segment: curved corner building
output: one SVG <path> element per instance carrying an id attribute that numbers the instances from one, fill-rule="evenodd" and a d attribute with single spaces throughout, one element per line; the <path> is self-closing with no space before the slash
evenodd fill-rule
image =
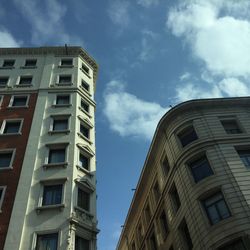
<path id="1" fill-rule="evenodd" d="M 245 250 L 250 249 L 250 97 L 229 98 L 194 100 L 183 103 L 171 109 L 161 120 L 157 128 L 129 210 L 117 248 L 119 250 L 137 250 L 141 249 L 154 250 L 158 249 L 169 250 L 211 250 L 215 249 L 222 250 Z"/>

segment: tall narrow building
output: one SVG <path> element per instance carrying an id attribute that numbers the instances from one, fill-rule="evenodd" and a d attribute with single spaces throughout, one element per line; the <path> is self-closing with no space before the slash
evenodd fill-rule
<path id="1" fill-rule="evenodd" d="M 66 47 L 14 48 L 0 48 L 0 55 L 0 166 L 0 249 L 10 250 L 43 249 L 79 249 L 96 250 L 97 227 L 96 208 L 96 169 L 95 146 L 95 106 L 94 95 L 98 68 L 96 62 L 80 47 Z"/>

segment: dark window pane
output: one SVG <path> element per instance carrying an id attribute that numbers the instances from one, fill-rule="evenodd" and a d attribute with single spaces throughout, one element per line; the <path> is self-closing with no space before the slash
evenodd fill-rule
<path id="1" fill-rule="evenodd" d="M 32 82 L 32 77 L 20 77 L 19 85 L 30 85 Z"/>
<path id="2" fill-rule="evenodd" d="M 169 232 L 167 217 L 165 212 L 164 209 L 160 216 L 160 223 L 161 225 L 163 238 L 165 238 L 168 234 L 168 230 Z"/>
<path id="3" fill-rule="evenodd" d="M 156 183 L 153 188 L 154 195 L 156 203 L 159 201 L 161 194 L 158 183 Z"/>
<path id="4" fill-rule="evenodd" d="M 73 59 L 62 59 L 61 62 L 61 66 L 72 66 L 73 64 Z"/>
<path id="5" fill-rule="evenodd" d="M 38 235 L 37 238 L 36 250 L 57 250 L 58 240 L 58 234 L 56 233 L 54 234 L 50 234 Z"/>
<path id="6" fill-rule="evenodd" d="M 58 185 L 44 186 L 43 200 L 42 205 L 44 206 L 46 205 L 50 205 L 61 204 L 62 196 L 62 184 Z"/>
<path id="7" fill-rule="evenodd" d="M 85 90 L 89 91 L 89 84 L 82 80 L 81 85 Z"/>
<path id="8" fill-rule="evenodd" d="M 157 244 L 156 238 L 154 233 L 153 233 L 150 238 L 150 240 L 151 250 L 157 250 L 158 249 Z"/>
<path id="9" fill-rule="evenodd" d="M 193 127 L 190 127 L 181 132 L 178 136 L 180 140 L 183 147 L 198 139 L 197 135 Z"/>
<path id="10" fill-rule="evenodd" d="M 164 160 L 163 159 L 161 166 L 162 164 L 162 168 L 165 174 L 166 175 L 167 175 L 170 169 L 169 164 L 167 157 L 165 157 Z"/>
<path id="11" fill-rule="evenodd" d="M 218 250 L 247 250 L 247 249 L 242 240 L 243 239 L 238 239 L 230 243 L 225 246 L 219 248 Z"/>
<path id="12" fill-rule="evenodd" d="M 235 134 L 242 133 L 242 132 L 239 127 L 236 121 L 237 120 L 222 120 L 221 122 L 227 134 Z"/>
<path id="13" fill-rule="evenodd" d="M 9 167 L 11 162 L 12 156 L 12 152 L 7 152 L 9 153 L 0 153 L 0 168 Z"/>
<path id="14" fill-rule="evenodd" d="M 192 174 L 194 178 L 195 182 L 198 182 L 203 179 L 211 175 L 213 175 L 213 172 L 206 157 L 205 157 L 200 158 L 200 159 L 193 162 L 189 164 Z"/>
<path id="15" fill-rule="evenodd" d="M 89 240 L 84 239 L 80 237 L 76 236 L 75 241 L 75 250 L 89 250 L 90 248 Z"/>
<path id="16" fill-rule="evenodd" d="M 27 97 L 23 96 L 14 96 L 13 102 L 12 105 L 13 107 L 26 106 L 27 101 Z"/>
<path id="17" fill-rule="evenodd" d="M 13 67 L 15 62 L 15 60 L 4 60 L 3 65 L 3 67 L 8 67 L 6 68 L 10 67 Z"/>
<path id="18" fill-rule="evenodd" d="M 80 123 L 80 133 L 82 134 L 87 138 L 89 138 L 89 128 L 85 127 L 84 125 Z"/>
<path id="19" fill-rule="evenodd" d="M 89 158 L 85 156 L 81 153 L 79 153 L 79 163 L 80 167 L 85 168 L 83 169 L 89 170 Z"/>
<path id="20" fill-rule="evenodd" d="M 37 60 L 35 59 L 29 59 L 25 61 L 25 67 L 32 67 L 36 66 Z"/>
<path id="21" fill-rule="evenodd" d="M 58 131 L 67 130 L 68 128 L 68 119 L 64 119 L 66 120 L 54 120 L 53 125 L 53 131 Z"/>
<path id="22" fill-rule="evenodd" d="M 170 191 L 170 195 L 172 200 L 175 211 L 177 212 L 181 205 L 180 199 L 176 188 L 175 185 L 173 185 Z"/>
<path id="23" fill-rule="evenodd" d="M 89 211 L 89 207 L 90 197 L 89 193 L 86 192 L 78 188 L 78 195 L 77 206 L 88 211 Z"/>
<path id="24" fill-rule="evenodd" d="M 82 100 L 81 101 L 81 108 L 87 112 L 89 112 L 89 105 Z"/>
<path id="25" fill-rule="evenodd" d="M 18 121 L 16 122 L 6 122 L 5 127 L 3 133 L 5 134 L 9 134 L 18 133 L 19 131 L 19 130 L 21 123 L 22 122 Z"/>
<path id="26" fill-rule="evenodd" d="M 246 149 L 248 150 L 238 150 L 238 153 L 241 159 L 245 166 L 245 167 L 250 168 L 250 150 Z"/>
<path id="27" fill-rule="evenodd" d="M 70 100 L 70 97 L 67 95 L 63 95 L 61 96 L 57 96 L 56 103 L 58 105 L 60 105 L 69 104 Z"/>
<path id="28" fill-rule="evenodd" d="M 60 84 L 71 83 L 71 76 L 59 76 L 59 82 Z"/>
<path id="29" fill-rule="evenodd" d="M 191 237 L 186 223 L 185 220 L 181 223 L 180 230 L 181 232 L 185 242 L 189 250 L 193 249 L 193 245 Z"/>
<path id="30" fill-rule="evenodd" d="M 61 149 L 50 149 L 49 154 L 49 159 L 48 163 L 58 163 L 65 162 L 65 148 Z"/>
<path id="31" fill-rule="evenodd" d="M 5 87 L 7 85 L 9 78 L 7 77 L 0 77 L 0 87 Z"/>
<path id="32" fill-rule="evenodd" d="M 83 64 L 82 65 L 82 69 L 85 73 L 89 74 L 89 68 Z"/>

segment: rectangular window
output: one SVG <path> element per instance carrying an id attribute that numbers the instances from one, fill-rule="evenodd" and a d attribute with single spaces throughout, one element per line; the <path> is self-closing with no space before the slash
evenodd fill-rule
<path id="1" fill-rule="evenodd" d="M 2 67 L 5 68 L 13 68 L 15 63 L 15 60 L 4 60 Z"/>
<path id="2" fill-rule="evenodd" d="M 0 211 L 1 213 L 1 209 L 3 202 L 6 188 L 5 186 L 0 186 Z"/>
<path id="3" fill-rule="evenodd" d="M 81 68 L 84 73 L 89 74 L 89 68 L 84 64 L 83 63 Z"/>
<path id="4" fill-rule="evenodd" d="M 136 246 L 134 241 L 131 246 L 131 250 L 136 250 Z"/>
<path id="5" fill-rule="evenodd" d="M 69 118 L 67 117 L 53 117 L 53 122 L 51 131 L 56 132 L 63 132 L 68 131 Z"/>
<path id="6" fill-rule="evenodd" d="M 89 113 L 89 106 L 82 98 L 81 100 L 81 108 L 88 113 Z"/>
<path id="7" fill-rule="evenodd" d="M 160 198 L 161 194 L 158 182 L 156 182 L 153 188 L 153 192 L 155 200 L 156 205 L 157 204 Z"/>
<path id="8" fill-rule="evenodd" d="M 34 249 L 39 250 L 57 250 L 58 248 L 58 233 L 54 233 L 52 234 L 47 234 L 37 235 L 36 248 Z"/>
<path id="9" fill-rule="evenodd" d="M 24 107 L 28 106 L 28 96 L 12 96 L 12 98 L 11 98 L 9 106 L 12 107 Z"/>
<path id="10" fill-rule="evenodd" d="M 11 168 L 12 166 L 12 164 L 14 156 L 14 152 L 12 149 L 11 151 L 9 150 L 7 151 L 0 151 L 0 170 L 3 169 L 7 168 Z"/>
<path id="11" fill-rule="evenodd" d="M 202 201 L 202 203 L 209 219 L 210 223 L 213 225 L 224 219 L 225 219 L 231 216 L 230 212 L 227 205 L 221 192 L 217 192 L 219 193 L 214 194 L 211 196 Z"/>
<path id="12" fill-rule="evenodd" d="M 25 67 L 35 67 L 37 63 L 37 59 L 27 59 L 25 62 Z"/>
<path id="13" fill-rule="evenodd" d="M 82 152 L 79 152 L 79 165 L 81 168 L 85 168 L 83 169 L 89 170 L 89 166 L 90 162 L 89 158 L 85 156 Z"/>
<path id="14" fill-rule="evenodd" d="M 183 220 L 179 228 L 181 234 L 186 246 L 189 247 L 186 249 L 190 250 L 193 249 L 193 245 L 191 237 L 189 232 L 188 227 L 185 220 Z"/>
<path id="15" fill-rule="evenodd" d="M 213 175 L 213 172 L 209 163 L 206 157 L 207 156 L 203 156 L 203 157 L 188 164 L 189 166 L 193 176 L 196 183 L 205 178 L 209 176 Z"/>
<path id="16" fill-rule="evenodd" d="M 149 249 L 154 250 L 158 250 L 158 248 L 156 238 L 154 233 L 152 233 L 152 235 L 150 237 L 149 241 L 151 248 Z"/>
<path id="17" fill-rule="evenodd" d="M 60 105 L 62 106 L 71 104 L 70 103 L 70 96 L 68 95 L 57 95 L 56 98 L 56 105 L 60 106 Z"/>
<path id="18" fill-rule="evenodd" d="M 148 224 L 151 219 L 151 215 L 152 216 L 150 208 L 148 204 L 147 204 L 144 211 L 146 221 L 147 221 Z"/>
<path id="19" fill-rule="evenodd" d="M 178 193 L 178 192 L 175 185 L 173 185 L 170 190 L 170 195 L 173 206 L 173 207 L 176 213 L 178 211 L 181 205 L 180 199 Z"/>
<path id="20" fill-rule="evenodd" d="M 66 154 L 66 148 L 58 148 L 54 149 L 49 149 L 48 165 L 49 164 L 63 163 L 65 162 Z"/>
<path id="21" fill-rule="evenodd" d="M 2 87 L 6 87 L 8 83 L 9 79 L 9 77 L 0 77 L 0 89 Z"/>
<path id="22" fill-rule="evenodd" d="M 78 189 L 77 205 L 77 206 L 87 211 L 89 211 L 90 205 L 90 194 L 86 192 L 79 188 Z"/>
<path id="23" fill-rule="evenodd" d="M 163 172 L 164 172 L 165 176 L 167 176 L 169 172 L 170 168 L 168 160 L 169 159 L 165 156 L 161 163 L 161 167 Z"/>
<path id="24" fill-rule="evenodd" d="M 180 133 L 179 132 L 178 137 L 183 147 L 184 147 L 194 141 L 198 139 L 197 135 L 193 127 L 194 126 L 191 126 L 185 129 Z"/>
<path id="25" fill-rule="evenodd" d="M 244 149 L 246 150 L 239 150 L 237 151 L 242 161 L 246 168 L 250 169 L 250 150 L 248 149 Z"/>
<path id="26" fill-rule="evenodd" d="M 165 239 L 167 236 L 169 232 L 169 230 L 167 218 L 165 211 L 166 210 L 163 210 L 159 218 L 161 229 L 161 231 L 163 239 Z"/>
<path id="27" fill-rule="evenodd" d="M 81 82 L 81 87 L 87 91 L 89 91 L 89 84 L 83 80 Z"/>
<path id="28" fill-rule="evenodd" d="M 138 239 L 141 244 L 141 240 L 142 241 L 144 236 L 143 231 L 143 229 L 141 224 L 140 222 L 137 229 L 138 233 Z"/>
<path id="29" fill-rule="evenodd" d="M 75 250 L 90 250 L 90 241 L 78 236 L 76 236 L 75 239 Z"/>
<path id="30" fill-rule="evenodd" d="M 55 185 L 45 185 L 43 191 L 43 193 L 42 206 L 55 205 L 61 204 L 62 202 L 62 196 L 63 184 L 59 184 Z"/>
<path id="31" fill-rule="evenodd" d="M 87 126 L 86 128 L 86 125 L 81 122 L 80 123 L 80 133 L 87 138 L 89 138 L 90 130 Z"/>
<path id="32" fill-rule="evenodd" d="M 238 124 L 236 120 L 221 120 L 221 122 L 227 134 L 237 134 L 242 133 L 241 129 L 240 129 Z"/>
<path id="33" fill-rule="evenodd" d="M 27 86 L 32 84 L 32 76 L 21 76 L 19 81 L 19 85 L 21 85 L 26 86 L 27 84 Z"/>
<path id="34" fill-rule="evenodd" d="M 247 249 L 243 241 L 241 240 L 243 239 L 236 239 L 238 240 L 233 240 L 235 241 L 231 242 L 225 246 L 218 248 L 218 250 L 247 250 Z"/>
<path id="35" fill-rule="evenodd" d="M 67 67 L 68 66 L 73 66 L 73 59 L 72 58 L 69 58 L 65 59 L 61 59 L 61 66 Z"/>
<path id="36" fill-rule="evenodd" d="M 22 121 L 20 120 L 5 120 L 3 123 L 1 131 L 2 134 L 16 134 L 21 133 L 21 129 Z"/>
<path id="37" fill-rule="evenodd" d="M 59 78 L 59 84 L 63 85 L 65 84 L 68 85 L 66 84 L 71 84 L 72 82 L 72 76 L 70 75 L 60 75 Z"/>

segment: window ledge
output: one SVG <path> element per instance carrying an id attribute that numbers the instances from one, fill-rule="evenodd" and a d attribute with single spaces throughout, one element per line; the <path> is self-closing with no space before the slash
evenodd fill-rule
<path id="1" fill-rule="evenodd" d="M 63 83 L 55 83 L 56 86 L 71 86 L 74 84 L 71 82 L 67 82 Z M 53 86 L 52 84 L 51 86 Z"/>
<path id="2" fill-rule="evenodd" d="M 77 210 L 83 213 L 92 218 L 94 217 L 94 215 L 88 211 L 78 206 L 73 207 L 76 209 L 74 210 Z"/>
<path id="3" fill-rule="evenodd" d="M 5 85 L 0 85 L 0 88 L 7 88 L 9 86 Z"/>
<path id="4" fill-rule="evenodd" d="M 70 132 L 70 130 L 57 130 L 53 131 L 49 131 L 47 132 L 51 135 L 56 134 L 69 134 Z"/>
<path id="5" fill-rule="evenodd" d="M 79 109 L 84 113 L 90 118 L 92 118 L 92 116 L 85 110 L 83 108 L 79 106 Z"/>
<path id="6" fill-rule="evenodd" d="M 68 162 L 63 162 L 59 163 L 53 163 L 43 164 L 43 168 L 46 169 L 60 167 L 64 167 L 65 169 L 68 165 Z"/>
<path id="7" fill-rule="evenodd" d="M 13 86 L 17 87 L 32 87 L 34 85 L 32 84 L 17 84 Z"/>
<path id="8" fill-rule="evenodd" d="M 93 144 L 93 142 L 88 138 L 81 133 L 79 132 L 77 133 L 79 137 L 87 141 L 88 143 Z"/>
<path id="9" fill-rule="evenodd" d="M 93 174 L 88 170 L 84 168 L 77 164 L 76 166 L 78 170 L 82 171 L 83 172 L 88 175 L 88 176 L 93 177 Z"/>
<path id="10" fill-rule="evenodd" d="M 11 109 L 20 108 L 28 108 L 30 107 L 26 105 L 24 106 L 8 106 L 7 109 Z"/>
<path id="11" fill-rule="evenodd" d="M 8 66 L 10 67 L 0 67 L 0 69 L 4 69 L 2 70 L 7 69 L 14 69 L 16 67 L 12 66 Z"/>
<path id="12" fill-rule="evenodd" d="M 20 69 L 36 69 L 38 67 L 36 66 L 21 66 Z"/>
<path id="13" fill-rule="evenodd" d="M 75 66 L 73 65 L 59 65 L 58 68 L 73 68 Z"/>
<path id="14" fill-rule="evenodd" d="M 65 204 L 56 204 L 54 205 L 50 205 L 38 206 L 36 209 L 37 213 L 39 213 L 44 210 L 59 209 L 60 211 L 64 210 L 62 209 L 65 208 Z"/>
<path id="15" fill-rule="evenodd" d="M 0 167 L 0 171 L 5 170 L 12 170 L 13 168 L 13 166 L 8 166 L 10 167 Z"/>
<path id="16" fill-rule="evenodd" d="M 73 105 L 71 104 L 54 104 L 51 106 L 55 108 L 64 107 L 69 107 Z"/>
<path id="17" fill-rule="evenodd" d="M 0 136 L 13 136 L 22 135 L 22 133 L 18 132 L 16 133 L 8 133 L 0 134 Z"/>
<path id="18" fill-rule="evenodd" d="M 80 85 L 80 89 L 89 96 L 92 97 L 92 94 L 90 92 Z"/>
<path id="19" fill-rule="evenodd" d="M 81 71 L 90 79 L 91 79 L 91 76 L 82 68 L 80 68 Z"/>

